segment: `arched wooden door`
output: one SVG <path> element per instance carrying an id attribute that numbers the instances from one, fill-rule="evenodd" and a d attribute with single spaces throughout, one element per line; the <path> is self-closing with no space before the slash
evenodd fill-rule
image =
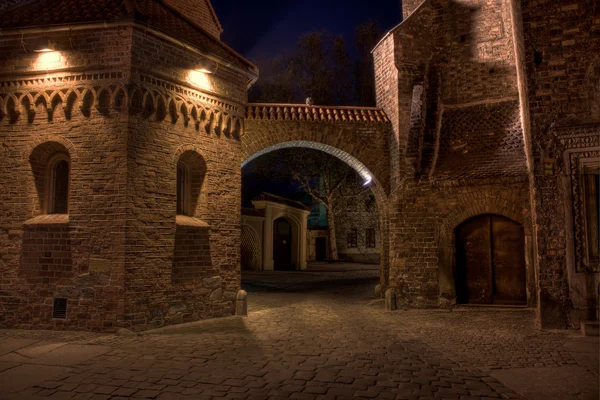
<path id="1" fill-rule="evenodd" d="M 526 275 L 524 245 L 524 231 L 521 225 L 507 218 L 494 215 L 482 215 L 471 219 L 459 226 L 456 231 L 456 264 L 455 277 L 458 303 L 493 304 L 526 304 L 527 300 L 526 291 Z"/>
<path id="2" fill-rule="evenodd" d="M 283 218 L 280 218 L 274 221 L 273 232 L 273 252 L 274 268 L 277 270 L 295 269 L 292 262 L 292 226 L 289 221 Z"/>

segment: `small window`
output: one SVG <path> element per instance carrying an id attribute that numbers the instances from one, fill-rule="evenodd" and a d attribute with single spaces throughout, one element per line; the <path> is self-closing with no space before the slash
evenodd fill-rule
<path id="1" fill-rule="evenodd" d="M 189 215 L 189 198 L 190 194 L 189 185 L 189 176 L 188 171 L 185 165 L 179 163 L 177 167 L 177 215 Z"/>
<path id="2" fill-rule="evenodd" d="M 67 299 L 61 298 L 55 298 L 53 304 L 53 309 L 52 314 L 53 318 L 60 319 L 66 319 Z"/>
<path id="3" fill-rule="evenodd" d="M 48 205 L 48 214 L 68 214 L 69 182 L 70 168 L 68 156 L 61 154 L 52 158 L 49 164 Z"/>
<path id="4" fill-rule="evenodd" d="M 375 229 L 371 228 L 367 228 L 366 231 L 366 247 L 369 248 L 376 248 L 376 244 Z"/>
<path id="5" fill-rule="evenodd" d="M 357 248 L 358 239 L 357 228 L 353 228 L 348 231 L 347 240 L 347 247 L 350 248 Z"/>

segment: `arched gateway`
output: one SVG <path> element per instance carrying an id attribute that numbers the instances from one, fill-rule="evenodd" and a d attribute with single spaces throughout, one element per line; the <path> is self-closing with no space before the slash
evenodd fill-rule
<path id="1" fill-rule="evenodd" d="M 377 202 L 380 217 L 381 237 L 381 281 L 385 284 L 388 279 L 388 225 L 387 198 L 390 182 L 389 144 L 392 127 L 384 112 L 377 108 L 310 106 L 290 104 L 249 104 L 247 108 L 244 132 L 241 138 L 242 157 L 241 162 L 242 167 L 259 156 L 274 151 L 286 148 L 310 148 L 325 152 L 343 161 L 358 172 L 363 179 L 365 185 L 371 188 Z"/>

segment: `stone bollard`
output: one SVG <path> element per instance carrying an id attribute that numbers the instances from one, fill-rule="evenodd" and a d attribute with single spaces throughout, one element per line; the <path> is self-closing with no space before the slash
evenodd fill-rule
<path id="1" fill-rule="evenodd" d="M 381 294 L 382 288 L 381 284 L 377 284 L 375 288 L 375 298 L 379 299 L 380 297 L 381 299 Z"/>
<path id="2" fill-rule="evenodd" d="M 396 310 L 397 306 L 396 305 L 396 295 L 394 290 L 390 288 L 385 292 L 385 310 L 387 311 L 391 311 Z"/>
<path id="3" fill-rule="evenodd" d="M 241 290 L 237 292 L 236 301 L 236 316 L 245 317 L 248 315 L 247 308 L 247 293 L 245 290 Z"/>

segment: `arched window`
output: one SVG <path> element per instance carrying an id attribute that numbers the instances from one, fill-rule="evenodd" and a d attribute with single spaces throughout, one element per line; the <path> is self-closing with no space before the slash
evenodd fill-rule
<path id="1" fill-rule="evenodd" d="M 187 150 L 181 155 L 177 163 L 176 182 L 176 211 L 178 215 L 184 215 L 192 217 L 203 218 L 206 214 L 206 204 L 205 197 L 202 193 L 207 169 L 205 161 L 200 154 L 192 150 Z"/>
<path id="2" fill-rule="evenodd" d="M 189 175 L 187 167 L 182 163 L 178 163 L 177 168 L 177 215 L 190 215 L 190 186 Z"/>
<path id="3" fill-rule="evenodd" d="M 66 154 L 58 154 L 51 158 L 48 164 L 48 193 L 47 214 L 68 214 L 70 168 L 69 159 Z"/>

